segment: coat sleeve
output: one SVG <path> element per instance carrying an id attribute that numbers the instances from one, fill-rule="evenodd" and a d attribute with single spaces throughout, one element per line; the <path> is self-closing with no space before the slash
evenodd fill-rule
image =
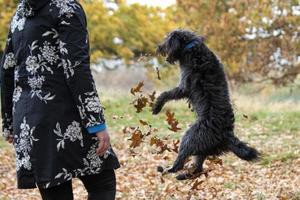
<path id="1" fill-rule="evenodd" d="M 81 6 L 78 3 L 73 13 L 67 13 L 59 17 L 58 22 L 59 45 L 60 49 L 61 61 L 60 67 L 64 68 L 64 73 L 67 84 L 73 96 L 74 101 L 77 107 L 81 117 L 83 126 L 89 130 L 100 125 L 105 125 L 105 120 L 102 107 L 100 101 L 91 72 L 90 65 L 89 48 L 89 44 L 86 19 L 85 14 Z M 89 131 L 89 133 L 93 133 L 93 131 Z"/>
<path id="2" fill-rule="evenodd" d="M 7 138 L 11 135 L 13 135 L 12 116 L 13 103 L 14 81 L 14 69 L 16 64 L 15 57 L 13 51 L 12 45 L 11 32 L 9 32 L 6 45 L 1 62 L 1 106 L 2 122 L 2 126 L 3 136 Z"/>

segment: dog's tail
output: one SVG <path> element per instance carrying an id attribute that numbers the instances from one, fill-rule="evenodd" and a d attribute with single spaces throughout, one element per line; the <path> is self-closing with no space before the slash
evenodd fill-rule
<path id="1" fill-rule="evenodd" d="M 260 154 L 256 149 L 249 146 L 245 143 L 241 141 L 236 137 L 234 137 L 234 136 L 230 138 L 229 147 L 230 150 L 236 155 L 240 158 L 247 161 L 251 161 L 258 160 L 260 155 Z"/>

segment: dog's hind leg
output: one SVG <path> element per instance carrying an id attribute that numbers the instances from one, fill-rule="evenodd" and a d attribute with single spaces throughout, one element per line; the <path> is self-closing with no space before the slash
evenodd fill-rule
<path id="1" fill-rule="evenodd" d="M 203 171 L 203 164 L 206 158 L 206 156 L 202 155 L 198 155 L 194 157 L 196 158 L 195 159 L 194 164 L 196 169 L 195 169 L 194 173 L 198 173 Z"/>
<path id="2" fill-rule="evenodd" d="M 178 154 L 177 158 L 174 163 L 172 167 L 173 168 L 168 169 L 169 174 L 170 173 L 174 173 L 182 169 L 184 166 L 186 160 L 189 156 L 193 155 L 196 149 L 195 145 L 197 145 L 193 142 L 195 142 L 192 137 L 194 135 L 195 127 L 196 126 L 192 126 L 186 133 L 183 137 L 180 145 Z"/>
<path id="3" fill-rule="evenodd" d="M 190 171 L 190 169 L 188 172 L 182 173 L 177 176 L 176 177 L 177 180 L 184 180 L 193 178 L 203 171 L 203 164 L 206 158 L 206 156 L 202 155 L 196 155 L 194 158 L 194 167 L 196 167 L 192 170 L 194 171 Z"/>

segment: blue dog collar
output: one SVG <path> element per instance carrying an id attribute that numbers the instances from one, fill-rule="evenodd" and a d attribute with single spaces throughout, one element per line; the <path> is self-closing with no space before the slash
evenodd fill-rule
<path id="1" fill-rule="evenodd" d="M 198 44 L 200 42 L 196 39 L 195 39 L 191 41 L 185 46 L 184 50 L 186 50 L 190 49 Z"/>

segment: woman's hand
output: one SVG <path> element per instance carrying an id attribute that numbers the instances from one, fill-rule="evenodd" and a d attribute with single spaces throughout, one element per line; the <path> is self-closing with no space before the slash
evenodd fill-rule
<path id="1" fill-rule="evenodd" d="M 106 152 L 110 146 L 110 138 L 108 133 L 107 130 L 106 130 L 96 133 L 96 135 L 99 140 L 98 148 L 97 148 L 96 152 L 98 155 L 103 156 Z"/>

